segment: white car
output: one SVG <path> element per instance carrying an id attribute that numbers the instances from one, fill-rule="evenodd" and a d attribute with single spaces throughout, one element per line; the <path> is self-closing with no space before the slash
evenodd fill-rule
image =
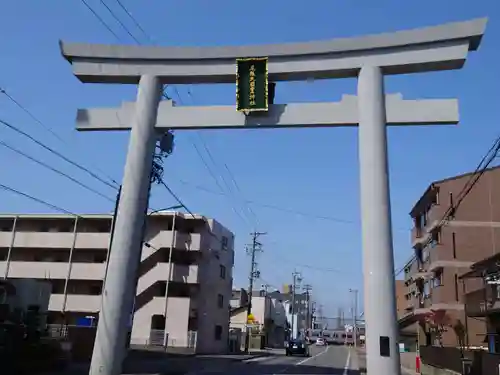
<path id="1" fill-rule="evenodd" d="M 326 344 L 326 342 L 324 338 L 318 338 L 316 341 L 316 346 L 325 346 Z"/>

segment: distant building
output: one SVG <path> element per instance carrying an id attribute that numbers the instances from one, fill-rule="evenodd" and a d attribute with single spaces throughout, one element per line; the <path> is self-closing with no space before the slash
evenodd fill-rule
<path id="1" fill-rule="evenodd" d="M 199 352 L 224 352 L 227 347 L 229 324 L 229 306 L 232 284 L 232 270 L 234 262 L 234 235 L 215 220 L 199 215 L 187 215 L 177 212 L 158 212 L 148 218 L 145 236 L 148 246 L 143 246 L 138 278 L 135 311 L 131 333 L 131 344 L 162 345 L 167 332 L 169 346 L 194 348 Z M 0 216 L 0 277 L 11 279 L 31 278 L 39 280 L 46 280 L 52 285 L 48 308 L 48 323 L 76 325 L 88 320 L 98 320 L 103 283 L 105 276 L 112 221 L 112 215 L 44 215 L 15 214 Z M 171 268 L 169 262 L 170 249 L 172 256 Z M 170 267 L 171 275 L 167 289 Z"/>
<path id="2" fill-rule="evenodd" d="M 287 319 L 286 308 L 282 300 L 271 293 L 267 293 L 263 290 L 259 291 L 254 291 L 252 295 L 252 307 L 251 312 L 255 320 L 253 324 L 259 332 L 263 332 L 265 345 L 271 347 L 282 347 L 284 343 L 289 325 Z M 230 328 L 246 332 L 248 300 L 248 293 L 243 289 L 239 290 L 233 290 L 233 296 L 230 303 L 231 307 L 231 315 Z"/>

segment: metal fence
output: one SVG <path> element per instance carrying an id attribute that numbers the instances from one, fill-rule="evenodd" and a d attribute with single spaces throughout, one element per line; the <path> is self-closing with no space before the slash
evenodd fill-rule
<path id="1" fill-rule="evenodd" d="M 172 335 L 167 332 L 167 347 L 171 347 L 186 348 L 195 349 L 197 342 L 197 331 L 188 331 L 185 337 L 177 337 Z M 164 346 L 164 340 L 165 330 L 151 330 L 148 340 L 142 345 L 153 346 Z"/>

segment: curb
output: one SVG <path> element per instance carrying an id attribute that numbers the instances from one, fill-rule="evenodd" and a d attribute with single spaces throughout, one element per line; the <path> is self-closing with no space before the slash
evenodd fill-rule
<path id="1" fill-rule="evenodd" d="M 401 369 L 405 372 L 410 375 L 422 375 L 418 373 L 415 370 L 405 367 L 401 366 Z"/>

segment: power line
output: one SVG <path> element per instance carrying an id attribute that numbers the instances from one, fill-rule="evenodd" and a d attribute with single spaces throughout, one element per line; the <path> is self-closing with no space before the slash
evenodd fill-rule
<path id="1" fill-rule="evenodd" d="M 470 184 L 467 184 L 458 196 L 459 196 L 457 203 L 455 205 L 451 205 L 447 214 L 449 216 L 453 216 L 463 201 L 472 190 L 486 171 L 490 165 L 497 156 L 500 150 L 500 136 L 495 142 L 488 152 L 483 158 L 469 180 Z"/>
<path id="2" fill-rule="evenodd" d="M 193 141 L 193 145 L 198 155 L 202 160 L 203 164 L 210 174 L 215 181 L 221 191 L 225 191 L 221 187 L 211 168 L 208 165 L 202 154 Z M 103 0 L 100 1 L 120 24 L 134 39 L 139 44 L 141 44 L 130 32 L 126 27 L 119 19 L 116 15 Z M 145 35 L 149 35 L 145 31 L 135 19 L 124 5 L 118 0 L 117 1 L 120 6 L 141 30 Z M 119 39 L 120 39 L 104 22 L 98 15 L 85 1 L 86 0 L 81 0 L 103 24 L 105 24 L 106 28 L 111 32 Z M 203 145 L 208 155 L 215 167 L 217 167 L 217 164 L 214 159 L 207 145 L 200 136 Z M 246 219 L 237 211 L 231 203 L 232 209 L 237 216 L 248 226 L 248 223 Z M 181 104 L 183 103 L 182 98 L 176 86 L 172 86 Z M 220 174 L 223 181 L 226 186 L 229 187 L 222 174 Z M 164 91 L 164 96 L 168 98 L 168 95 Z M 232 189 L 228 188 L 230 194 Z M 192 95 L 190 92 L 189 94 L 192 99 Z M 147 38 L 151 40 L 150 36 Z M 252 209 L 246 208 L 250 211 Z"/>
<path id="3" fill-rule="evenodd" d="M 6 89 L 0 87 L 0 93 L 4 94 L 8 99 L 24 112 L 34 121 L 42 127 L 54 137 L 59 141 L 66 146 L 69 146 L 68 142 L 60 136 L 49 126 L 42 121 L 36 116 L 25 106 L 9 93 L 8 93 Z M 103 171 L 93 164 L 92 167 L 98 171 L 107 178 L 111 181 L 117 185 L 119 184 L 112 178 Z"/>
<path id="4" fill-rule="evenodd" d="M 0 119 L 0 123 L 1 123 L 7 127 L 21 135 L 22 135 L 46 150 L 57 156 L 68 163 L 81 170 L 85 172 L 97 180 L 115 190 L 117 189 L 117 186 L 112 185 L 107 181 L 103 179 L 93 172 L 87 168 L 70 159 L 59 152 L 46 145 L 29 134 L 23 131 L 16 126 L 4 120 Z"/>
<path id="5" fill-rule="evenodd" d="M 144 30 L 140 24 L 131 13 L 120 0 L 115 0 L 119 5 L 122 9 L 128 16 L 133 22 L 135 25 L 143 34 L 149 41 L 153 41 L 152 40 L 145 30 Z"/>
<path id="6" fill-rule="evenodd" d="M 120 19 L 115 13 L 106 3 L 104 0 L 100 0 L 100 2 L 108 11 L 112 16 L 128 34 L 137 44 L 141 44 L 139 40 L 133 35 L 127 27 Z"/>
<path id="7" fill-rule="evenodd" d="M 497 137 L 493 144 L 482 158 L 461 189 L 458 194 L 458 199 L 456 204 L 451 204 L 445 212 L 439 221 L 438 228 L 442 227 L 450 217 L 454 215 L 461 204 L 481 178 L 496 157 L 500 151 L 500 137 Z M 406 268 L 407 264 L 416 259 L 416 255 L 414 255 L 397 271 L 395 271 L 395 276 L 398 276 Z"/>
<path id="8" fill-rule="evenodd" d="M 6 143 L 0 140 L 0 145 L 30 160 L 35 163 L 44 167 L 68 179 L 91 192 L 104 198 L 112 202 L 115 201 L 111 198 L 91 187 L 85 184 L 73 177 L 45 163 L 37 159 Z"/>
<path id="9" fill-rule="evenodd" d="M 178 203 L 194 218 L 196 218 L 196 217 L 182 201 L 172 190 L 164 181 L 163 179 L 159 179 L 161 180 L 159 181 L 167 190 Z"/>
<path id="10" fill-rule="evenodd" d="M 165 180 L 161 179 L 160 178 L 159 183 L 165 187 L 170 194 L 177 202 L 181 206 L 195 219 L 197 218 L 194 214 L 173 191 L 164 181 Z M 222 240 L 218 238 L 210 231 L 210 234 L 216 242 L 218 242 L 221 246 L 225 246 L 227 245 L 222 242 Z"/>
<path id="11" fill-rule="evenodd" d="M 42 122 L 30 111 L 12 96 L 4 89 L 0 87 L 0 93 L 4 94 L 5 96 L 17 106 L 30 117 L 30 118 L 41 126 L 53 136 L 59 140 L 59 141 L 64 143 L 65 141 L 54 131 L 49 127 L 47 126 Z"/>
<path id="12" fill-rule="evenodd" d="M 212 178 L 222 193 L 225 189 L 221 186 L 221 185 L 218 178 L 216 176 L 212 169 L 208 164 L 195 142 L 192 139 L 192 143 L 195 150 L 209 174 Z M 249 224 L 246 218 L 241 215 L 235 208 L 234 205 L 229 202 L 233 211 L 238 218 L 246 225 L 250 225 Z M 220 195 L 226 196 L 224 197 L 229 198 L 227 193 L 223 193 Z"/>
<path id="13" fill-rule="evenodd" d="M 357 224 L 357 222 L 353 220 L 343 219 L 330 216 L 320 215 L 279 206 L 256 201 L 254 200 L 245 200 L 245 202 L 252 205 L 270 209 L 294 214 L 302 216 L 309 217 L 321 220 L 331 221 L 339 223 L 348 224 Z M 191 183 L 184 180 L 177 180 L 182 184 L 207 193 L 216 195 L 225 196 L 226 193 L 209 189 L 203 186 Z M 396 228 L 396 229 L 407 232 L 411 229 L 405 228 Z"/>
<path id="14" fill-rule="evenodd" d="M 63 213 L 70 214 L 75 216 L 79 216 L 79 215 L 53 204 L 47 202 L 41 199 L 35 197 L 26 193 L 20 191 L 11 187 L 1 184 L 0 185 L 0 189 L 11 192 L 18 195 L 22 196 L 36 202 L 51 208 L 55 210 Z"/>
<path id="15" fill-rule="evenodd" d="M 225 162 L 224 166 L 234 186 L 239 194 L 242 198 L 243 202 L 246 203 L 246 199 L 236 180 L 234 175 Z M 248 204 L 245 204 L 245 206 L 250 214 L 251 214 L 253 218 L 256 225 L 257 227 L 258 223 L 258 220 L 256 215 L 252 209 Z"/>
<path id="16" fill-rule="evenodd" d="M 87 8 L 96 18 L 117 40 L 120 40 L 120 38 L 112 29 L 98 14 L 85 0 L 80 0 Z"/>
<path id="17" fill-rule="evenodd" d="M 69 214 L 79 218 L 82 216 L 75 213 L 56 205 L 31 195 L 27 193 L 22 192 L 18 190 L 8 186 L 0 183 L 0 189 L 22 196 L 28 199 L 43 205 L 51 208 L 57 211 L 65 214 Z M 146 247 L 152 247 L 149 243 L 145 242 Z"/>

